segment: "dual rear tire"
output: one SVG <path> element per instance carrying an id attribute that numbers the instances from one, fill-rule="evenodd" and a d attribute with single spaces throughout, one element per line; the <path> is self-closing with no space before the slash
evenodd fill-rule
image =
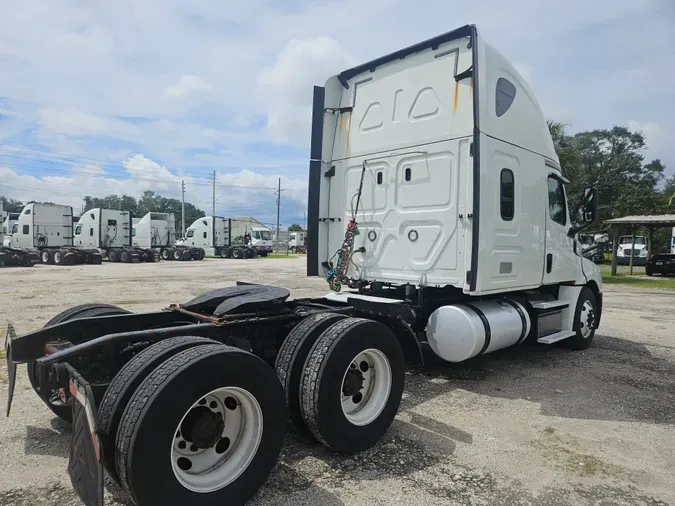
<path id="1" fill-rule="evenodd" d="M 161 341 L 143 350 L 124 366 L 110 385 L 100 405 L 99 414 L 103 435 L 105 465 L 112 478 L 128 491 L 138 506 L 159 504 L 168 505 L 192 504 L 206 506 L 221 504 L 243 505 L 258 491 L 276 464 L 285 434 L 284 416 L 285 408 L 283 390 L 272 368 L 261 359 L 245 351 L 220 344 L 206 338 L 183 336 Z"/>
<path id="2" fill-rule="evenodd" d="M 294 328 L 285 341 L 277 357 L 275 369 L 283 385 L 290 418 L 297 425 L 307 430 L 316 440 L 338 452 L 346 454 L 357 453 L 373 446 L 382 438 L 392 423 L 400 405 L 404 386 L 405 370 L 403 351 L 395 334 L 384 324 L 371 320 L 327 313 L 310 316 Z"/>

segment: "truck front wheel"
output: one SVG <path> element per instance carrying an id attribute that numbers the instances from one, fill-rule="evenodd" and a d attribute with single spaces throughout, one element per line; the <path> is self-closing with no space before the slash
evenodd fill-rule
<path id="1" fill-rule="evenodd" d="M 583 350 L 588 348 L 591 344 L 594 337 L 597 325 L 597 302 L 595 294 L 590 288 L 585 287 L 581 290 L 576 306 L 573 325 L 573 329 L 576 333 L 576 335 L 561 342 L 561 343 L 575 350 Z"/>
<path id="2" fill-rule="evenodd" d="M 136 504 L 148 504 L 210 506 L 219 504 L 244 505 L 264 483 L 274 467 L 280 453 L 286 426 L 279 418 L 285 411 L 283 390 L 271 367 L 261 359 L 245 351 L 219 344 L 201 346 L 183 351 L 167 360 L 146 377 L 129 401 L 122 418 L 116 440 L 116 465 L 121 484 L 128 489 Z"/>
<path id="3" fill-rule="evenodd" d="M 387 326 L 379 322 L 360 318 L 348 318 L 335 323 L 319 337 L 312 349 L 304 366 L 300 390 L 300 406 L 305 425 L 318 441 L 340 453 L 351 454 L 370 448 L 382 438 L 392 423 L 400 405 L 404 386 L 405 370 L 403 353 L 397 337 Z"/>

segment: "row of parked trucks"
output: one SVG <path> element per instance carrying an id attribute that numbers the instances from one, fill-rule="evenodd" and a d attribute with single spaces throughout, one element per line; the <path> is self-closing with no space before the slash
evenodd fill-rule
<path id="1" fill-rule="evenodd" d="M 160 260 L 202 260 L 207 254 L 220 256 L 224 258 L 252 258 L 256 256 L 267 256 L 272 250 L 273 241 L 269 229 L 251 226 L 250 222 L 219 217 L 206 217 L 197 219 L 187 230 L 185 237 L 177 240 L 175 216 L 171 213 L 150 212 L 137 219 L 128 211 L 96 208 L 87 211 L 79 218 L 74 217 L 72 206 L 32 203 L 25 206 L 20 213 L 3 213 L 2 244 L 0 248 L 0 265 L 29 266 L 38 263 L 61 265 L 86 264 L 101 264 L 104 258 L 114 262 L 154 262 Z"/>

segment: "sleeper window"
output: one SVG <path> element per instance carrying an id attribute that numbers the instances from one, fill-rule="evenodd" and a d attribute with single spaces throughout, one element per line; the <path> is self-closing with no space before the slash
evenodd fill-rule
<path id="1" fill-rule="evenodd" d="M 23 230 L 22 230 L 24 235 L 28 235 L 30 232 L 30 226 L 28 225 L 23 225 Z"/>
<path id="2" fill-rule="evenodd" d="M 509 169 L 502 169 L 500 179 L 500 210 L 501 218 L 506 221 L 511 221 L 514 216 L 514 173 Z"/>
<path id="3" fill-rule="evenodd" d="M 500 117 L 508 111 L 514 101 L 516 94 L 516 87 L 511 82 L 504 78 L 499 78 L 496 85 L 496 95 L 495 110 L 497 117 Z"/>

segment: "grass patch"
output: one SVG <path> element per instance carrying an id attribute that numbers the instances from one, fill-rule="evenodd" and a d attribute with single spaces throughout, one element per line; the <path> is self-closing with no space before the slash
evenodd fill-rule
<path id="1" fill-rule="evenodd" d="M 630 266 L 617 266 L 617 276 L 611 276 L 611 265 L 598 265 L 603 279 L 603 283 L 609 285 L 619 285 L 650 289 L 658 289 L 675 290 L 675 278 L 658 276 L 648 277 L 646 276 L 644 267 L 633 266 L 633 276 L 630 275 Z"/>

